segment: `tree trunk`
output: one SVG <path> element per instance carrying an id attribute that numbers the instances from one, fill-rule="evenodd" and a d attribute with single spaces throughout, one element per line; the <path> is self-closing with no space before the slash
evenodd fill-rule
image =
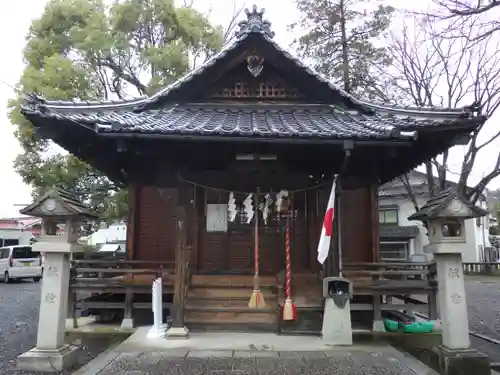
<path id="1" fill-rule="evenodd" d="M 346 29 L 345 8 L 345 4 L 344 0 L 340 0 L 340 23 L 342 43 L 342 52 L 343 72 L 344 90 L 349 93 L 351 88 L 350 85 L 349 62 L 348 47 L 347 34 Z"/>

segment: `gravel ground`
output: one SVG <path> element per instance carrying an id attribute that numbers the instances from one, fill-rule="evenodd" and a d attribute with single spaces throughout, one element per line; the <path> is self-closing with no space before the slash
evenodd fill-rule
<path id="1" fill-rule="evenodd" d="M 470 330 L 500 340 L 500 277 L 491 277 L 474 276 L 466 278 L 466 288 L 468 308 L 468 317 Z M 500 362 L 500 346 L 487 342 L 484 340 L 471 336 L 471 343 L 474 348 L 490 356 L 491 362 Z"/>
<path id="2" fill-rule="evenodd" d="M 470 330 L 475 331 L 494 338 L 500 341 L 500 277 L 466 277 L 466 288 L 468 308 L 468 318 L 470 326 Z"/>
<path id="3" fill-rule="evenodd" d="M 16 360 L 18 355 L 34 347 L 36 343 L 36 338 L 38 319 L 38 310 L 40 298 L 40 288 L 41 284 L 28 281 L 6 284 L 0 281 L 0 375 L 8 374 L 11 375 L 27 375 L 35 373 L 16 371 Z M 83 347 L 79 360 L 80 366 L 86 363 L 104 350 L 103 343 L 91 345 L 91 348 Z M 73 368 L 71 371 L 61 372 L 60 375 L 72 374 Z"/>

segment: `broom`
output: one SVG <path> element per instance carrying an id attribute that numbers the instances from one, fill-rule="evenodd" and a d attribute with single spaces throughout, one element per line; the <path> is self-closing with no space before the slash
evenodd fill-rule
<path id="1" fill-rule="evenodd" d="M 288 321 L 295 320 L 297 316 L 296 315 L 296 306 L 293 304 L 291 296 L 291 267 L 290 244 L 290 226 L 289 219 L 290 213 L 287 213 L 286 220 L 286 228 L 285 251 L 286 256 L 285 291 L 285 300 L 283 310 L 283 320 Z"/>
<path id="2" fill-rule="evenodd" d="M 255 202 L 255 206 L 254 233 L 254 288 L 250 300 L 248 304 L 249 308 L 262 308 L 267 307 L 263 296 L 260 290 L 259 273 L 259 232 L 258 234 L 259 218 L 258 220 L 259 214 L 258 210 L 259 188 L 257 191 Z"/>

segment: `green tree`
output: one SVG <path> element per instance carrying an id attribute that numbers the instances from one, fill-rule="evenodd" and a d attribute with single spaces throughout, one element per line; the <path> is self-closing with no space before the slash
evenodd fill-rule
<path id="1" fill-rule="evenodd" d="M 311 59 L 317 71 L 343 87 L 346 91 L 365 96 L 387 99 L 387 93 L 380 89 L 382 85 L 379 81 L 377 72 L 382 70 L 391 64 L 391 60 L 383 46 L 376 46 L 376 40 L 386 32 L 390 24 L 394 8 L 380 4 L 375 0 L 296 0 L 297 6 L 303 16 L 299 22 L 290 25 L 292 29 L 299 27 L 306 32 L 293 42 L 302 58 Z M 366 9 L 373 6 L 372 12 Z"/>
<path id="2" fill-rule="evenodd" d="M 24 51 L 25 69 L 18 84 L 18 94 L 9 104 L 11 122 L 16 126 L 15 134 L 25 152 L 16 159 L 15 168 L 25 182 L 33 187 L 34 195 L 40 194 L 51 187 L 57 185 L 77 193 L 99 210 L 104 219 L 111 220 L 124 217 L 126 213 L 126 190 L 74 156 L 61 152 L 54 151 L 54 144 L 38 137 L 30 123 L 19 113 L 19 106 L 27 92 L 37 92 L 47 98 L 60 100 L 87 99 L 121 99 L 150 93 L 178 78 L 192 68 L 192 62 L 203 60 L 219 50 L 223 43 L 223 27 L 211 25 L 206 16 L 189 6 L 176 7 L 173 0 L 121 0 L 109 5 L 104 0 L 50 0 L 40 18 L 32 21 Z"/>

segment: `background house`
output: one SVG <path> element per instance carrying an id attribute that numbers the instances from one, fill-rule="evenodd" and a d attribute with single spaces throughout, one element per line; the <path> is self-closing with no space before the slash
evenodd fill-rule
<path id="1" fill-rule="evenodd" d="M 22 216 L 24 217 L 6 218 L 0 218 L 0 246 L 29 245 L 31 240 L 35 239 L 40 236 L 42 219 L 28 216 Z M 64 235 L 64 224 L 59 224 L 57 231 L 57 235 Z"/>
<path id="2" fill-rule="evenodd" d="M 408 260 L 417 254 L 424 254 L 423 247 L 428 244 L 426 230 L 421 222 L 407 221 L 408 217 L 415 212 L 415 207 L 408 195 L 405 187 L 400 179 L 396 179 L 380 187 L 379 193 L 379 210 L 381 243 L 380 248 L 382 260 Z M 490 254 L 489 231 L 489 217 L 475 219 L 466 220 L 466 237 L 468 245 L 467 250 L 462 255 L 464 262 L 481 262 L 495 257 Z M 426 174 L 414 170 L 409 176 L 409 181 L 420 208 L 429 198 L 428 187 Z M 482 197 L 479 204 L 483 208 L 487 209 L 486 199 Z"/>
<path id="3" fill-rule="evenodd" d="M 126 224 L 123 222 L 118 223 L 114 223 L 108 227 L 105 223 L 102 223 L 100 228 L 95 232 L 88 236 L 80 238 L 80 243 L 101 248 L 104 244 L 108 244 L 121 245 L 122 250 L 125 248 L 127 228 Z"/>
<path id="4" fill-rule="evenodd" d="M 15 218 L 4 218 L 0 220 L 0 247 L 6 246 L 21 245 L 29 245 L 32 234 L 29 230 L 25 230 L 23 223 L 19 220 Z"/>

